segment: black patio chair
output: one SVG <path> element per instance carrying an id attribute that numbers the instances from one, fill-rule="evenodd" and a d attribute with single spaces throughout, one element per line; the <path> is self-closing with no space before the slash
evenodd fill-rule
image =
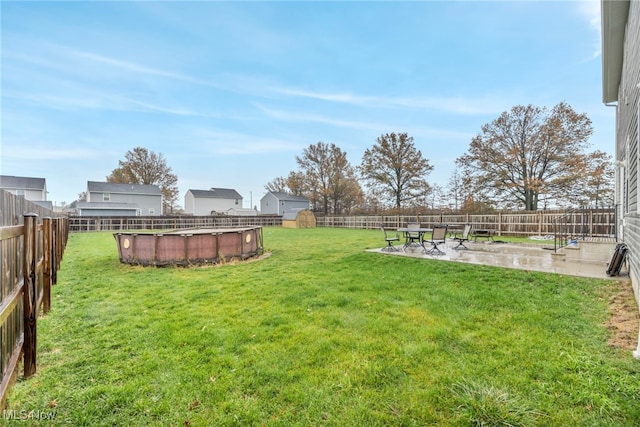
<path id="1" fill-rule="evenodd" d="M 407 230 L 405 233 L 405 243 L 403 247 L 406 250 L 407 247 L 414 246 L 423 246 L 421 240 L 421 234 L 419 230 L 421 225 L 418 223 L 407 223 Z"/>
<path id="2" fill-rule="evenodd" d="M 382 248 L 382 251 L 399 251 L 399 249 L 394 246 L 393 243 L 400 240 L 399 234 L 398 233 L 396 229 L 395 234 L 395 235 L 391 234 L 390 235 L 384 227 L 380 227 L 384 235 L 384 239 L 387 243 L 387 246 Z"/>
<path id="3" fill-rule="evenodd" d="M 446 253 L 438 248 L 438 245 L 446 243 L 447 224 L 442 225 L 436 225 L 433 227 L 430 239 L 423 239 L 422 242 L 423 248 L 425 243 L 431 244 L 430 249 L 424 249 L 425 254 L 436 255 L 443 255 Z"/>
<path id="4" fill-rule="evenodd" d="M 470 249 L 463 243 L 469 241 L 469 238 L 471 230 L 471 224 L 466 224 L 464 227 L 462 234 L 458 236 L 458 235 L 454 236 L 454 241 L 458 242 L 457 246 L 453 247 L 454 250 L 463 249 Z"/>

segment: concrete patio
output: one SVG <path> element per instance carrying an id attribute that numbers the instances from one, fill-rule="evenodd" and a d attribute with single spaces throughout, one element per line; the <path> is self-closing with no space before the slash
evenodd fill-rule
<path id="1" fill-rule="evenodd" d="M 464 242 L 468 249 L 453 250 L 457 242 L 447 240 L 445 245 L 438 246 L 446 253 L 442 255 L 427 255 L 423 253 L 422 247 L 410 247 L 403 251 L 402 245 L 396 246 L 398 251 L 384 251 L 380 248 L 370 250 L 392 256 L 402 256 L 486 265 L 576 276 L 604 279 L 629 280 L 627 265 L 623 266 L 619 276 L 607 276 L 606 271 L 615 247 L 616 243 L 609 241 L 579 241 L 577 245 L 563 248 L 556 252 L 545 247 L 553 247 L 553 242 L 519 243 L 489 242 Z"/>

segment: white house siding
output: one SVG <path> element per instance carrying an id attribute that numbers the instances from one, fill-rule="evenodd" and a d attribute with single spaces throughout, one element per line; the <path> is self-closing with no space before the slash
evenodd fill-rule
<path id="1" fill-rule="evenodd" d="M 78 209 L 78 215 L 85 217 L 133 217 L 138 216 L 136 210 L 126 209 Z"/>
<path id="2" fill-rule="evenodd" d="M 617 174 L 616 205 L 620 222 L 620 237 L 627 245 L 629 249 L 630 276 L 636 299 L 640 306 L 640 206 L 638 194 L 640 176 L 639 168 L 640 102 L 640 2 L 630 1 L 625 34 L 620 84 L 618 90 L 616 113 L 616 170 Z M 640 358 L 640 343 L 636 355 Z"/>
<path id="3" fill-rule="evenodd" d="M 309 209 L 309 200 L 303 197 L 290 195 L 283 193 L 278 193 L 268 192 L 261 200 L 261 206 L 260 210 L 262 214 L 270 214 L 283 215 L 284 213 Z"/>
<path id="4" fill-rule="evenodd" d="M 213 189 L 211 190 L 188 190 L 185 196 L 185 211 L 190 214 L 197 216 L 205 216 L 214 213 L 225 213 L 231 209 L 237 209 L 242 208 L 243 200 L 237 191 L 230 189 Z"/>
<path id="5" fill-rule="evenodd" d="M 277 198 L 271 193 L 267 193 L 261 200 L 260 210 L 262 214 L 280 214 L 279 209 L 279 203 Z"/>
<path id="6" fill-rule="evenodd" d="M 137 206 L 140 210 L 140 215 L 147 216 L 157 216 L 162 215 L 162 197 L 157 195 L 137 194 L 133 194 L 115 193 L 109 192 L 109 203 L 117 203 L 119 204 L 124 203 Z M 97 192 L 95 193 L 91 193 L 90 200 L 99 203 L 104 200 L 104 192 Z"/>
<path id="7" fill-rule="evenodd" d="M 46 184 L 46 180 L 43 178 L 19 177 L 3 175 L 0 175 L 0 188 L 1 188 L 15 195 L 23 197 L 27 200 L 32 201 L 47 201 Z"/>
<path id="8" fill-rule="evenodd" d="M 91 207 L 83 206 L 84 210 L 92 208 L 120 209 L 122 205 L 127 210 L 132 210 L 140 215 L 147 216 L 158 216 L 162 215 L 162 194 L 159 187 L 154 185 L 128 184 L 88 181 L 87 186 L 87 202 L 92 203 Z"/>

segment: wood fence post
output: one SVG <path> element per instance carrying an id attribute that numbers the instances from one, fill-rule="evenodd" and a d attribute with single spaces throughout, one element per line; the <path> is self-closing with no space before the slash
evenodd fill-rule
<path id="1" fill-rule="evenodd" d="M 57 284 L 57 272 L 60 267 L 60 259 L 64 250 L 63 245 L 63 238 L 60 236 L 63 230 L 60 224 L 62 220 L 59 218 L 55 218 L 52 223 L 52 228 L 53 244 L 52 261 L 53 267 L 51 280 L 53 285 Z"/>
<path id="2" fill-rule="evenodd" d="M 37 230 L 36 226 L 37 214 L 24 214 L 24 238 L 23 275 L 24 284 L 23 303 L 24 336 L 23 351 L 24 377 L 28 378 L 35 374 L 36 370 L 37 314 L 36 270 L 37 254 L 37 246 L 36 242 Z"/>
<path id="3" fill-rule="evenodd" d="M 51 298 L 52 270 L 55 270 L 55 265 L 52 261 L 55 249 L 54 244 L 54 237 L 52 231 L 52 219 L 46 216 L 43 220 L 43 312 L 46 313 L 50 312 Z"/>
<path id="4" fill-rule="evenodd" d="M 543 216 L 542 211 L 538 211 L 538 236 L 542 236 L 542 228 Z"/>

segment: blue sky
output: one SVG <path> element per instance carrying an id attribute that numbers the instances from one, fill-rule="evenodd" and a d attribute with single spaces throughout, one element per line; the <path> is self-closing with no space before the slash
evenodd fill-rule
<path id="1" fill-rule="evenodd" d="M 472 138 L 487 124 L 515 105 L 533 105 L 550 108 L 563 100 L 592 119 L 594 131 L 590 149 L 614 153 L 615 109 L 602 105 L 599 1 L 549 1 L 293 2 L 165 2 L 6 1 L 1 1 L 1 123 L 0 174 L 47 178 L 48 200 L 71 203 L 90 181 L 104 181 L 128 151 L 138 146 L 163 154 L 178 179 L 181 206 L 187 189 L 234 188 L 244 197 L 244 208 L 259 204 L 266 183 L 297 168 L 295 157 L 310 145 L 320 141 L 339 145 L 354 166 L 359 165 L 363 154 L 381 134 L 407 132 L 434 168 L 427 181 L 446 186 L 454 169 L 456 158 L 465 153 Z"/>

